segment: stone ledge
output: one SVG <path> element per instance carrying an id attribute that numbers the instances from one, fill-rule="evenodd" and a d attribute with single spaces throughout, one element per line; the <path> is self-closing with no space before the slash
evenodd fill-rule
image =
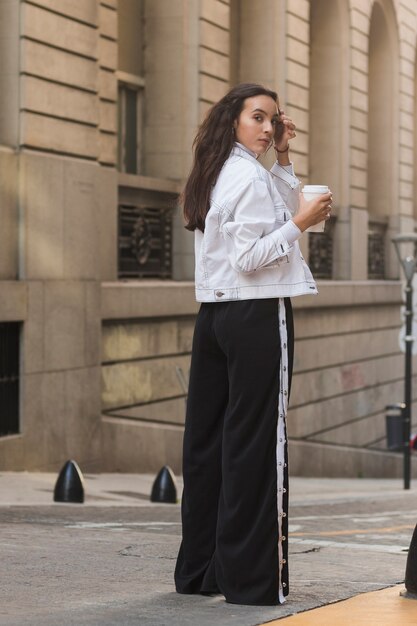
<path id="1" fill-rule="evenodd" d="M 150 317 L 164 317 L 184 315 L 196 315 L 199 305 L 195 300 L 193 281 L 144 281 L 119 281 L 102 283 L 101 294 L 101 316 L 103 320 L 112 319 L 128 319 Z M 343 281 L 321 281 L 319 285 L 319 295 L 314 297 L 308 296 L 293 298 L 294 309 L 342 307 L 351 307 L 382 304 L 394 304 L 401 305 L 403 300 L 402 287 L 400 281 L 363 281 L 359 282 Z M 27 316 L 27 281 L 0 280 L 0 321 L 26 320 Z"/>
<path id="2" fill-rule="evenodd" d="M 125 173 L 118 173 L 118 182 L 119 186 L 130 187 L 137 189 L 169 193 L 177 195 L 181 192 L 182 187 L 180 183 L 173 180 Z"/>
<path id="3" fill-rule="evenodd" d="M 153 423 L 106 416 L 102 415 L 102 424 L 103 450 L 101 471 L 122 472 L 155 472 L 163 465 L 169 464 L 176 473 L 181 473 L 183 426 Z M 402 454 L 336 445 L 289 439 L 289 451 L 290 476 L 299 476 L 337 478 L 396 478 L 401 485 L 403 467 L 403 459 Z M 413 479 L 417 479 L 417 455 L 413 455 L 411 462 L 411 474 Z"/>
<path id="4" fill-rule="evenodd" d="M 138 422 L 121 418 L 114 418 L 102 416 L 101 428 L 102 446 L 102 464 L 99 471 L 134 472 L 156 472 L 164 465 L 168 464 L 176 474 L 181 474 L 182 458 L 183 426 L 164 425 L 152 423 Z"/>
<path id="5" fill-rule="evenodd" d="M 383 304 L 402 304 L 403 294 L 403 289 L 401 281 L 381 281 L 377 280 L 361 281 L 326 281 L 317 281 L 319 292 L 318 296 L 304 296 L 292 299 L 294 308 L 350 307 Z"/>
<path id="6" fill-rule="evenodd" d="M 319 443 L 310 441 L 296 440 L 289 438 L 289 455 L 290 473 L 297 476 L 342 478 L 396 478 L 401 479 L 403 475 L 403 454 L 395 453 L 389 451 L 377 450 L 341 445 Z M 412 478 L 417 478 L 417 455 L 412 455 L 410 466 Z"/>
<path id="7" fill-rule="evenodd" d="M 103 320 L 112 319 L 128 319 L 150 317 L 163 317 L 185 315 L 196 315 L 199 306 L 195 299 L 193 282 L 163 281 L 147 281 L 123 281 L 102 283 L 101 314 Z"/>
<path id="8" fill-rule="evenodd" d="M 196 315 L 199 305 L 194 298 L 194 283 L 190 281 L 162 281 L 154 280 L 132 281 L 106 282 L 102 283 L 102 319 L 128 319 L 148 317 L 160 317 L 184 315 Z M 308 296 L 297 297 L 292 299 L 295 309 L 314 308 L 348 307 L 384 304 L 396 304 L 400 306 L 402 302 L 402 284 L 398 281 L 319 281 L 319 295 L 314 297 Z"/>

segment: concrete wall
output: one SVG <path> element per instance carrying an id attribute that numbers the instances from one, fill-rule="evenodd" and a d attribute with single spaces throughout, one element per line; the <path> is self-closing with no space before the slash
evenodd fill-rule
<path id="1" fill-rule="evenodd" d="M 295 299 L 297 346 L 294 383 L 289 421 L 293 473 L 339 475 L 400 475 L 401 458 L 384 454 L 384 405 L 402 399 L 402 358 L 397 341 L 400 321 L 401 286 L 391 281 L 367 282 L 367 225 L 377 218 L 387 228 L 386 278 L 398 278 L 399 271 L 389 239 L 394 232 L 414 230 L 415 135 L 414 131 L 417 13 L 414 0 L 226 0 L 122 0 L 54 0 L 4 0 L 0 4 L 0 300 L 0 321 L 22 322 L 21 369 L 21 433 L 0 438 L 0 469 L 55 469 L 73 455 L 85 469 L 155 470 L 166 461 L 179 471 L 185 396 L 176 367 L 187 376 L 194 316 L 193 277 L 193 236 L 185 231 L 179 208 L 174 212 L 173 281 L 118 281 L 117 208 L 120 200 L 173 202 L 189 170 L 196 127 L 210 106 L 238 81 L 262 81 L 278 91 L 281 104 L 299 127 L 290 153 L 302 182 L 329 182 L 333 188 L 336 211 L 333 282 L 322 283 L 317 299 Z M 118 82 L 130 73 L 144 93 L 143 160 L 138 174 L 117 172 L 118 134 L 117 112 Z M 386 182 L 390 201 L 382 203 L 379 183 Z M 121 45 L 126 28 L 130 33 L 129 45 Z M 389 62 L 390 84 L 381 68 Z M 303 254 L 308 255 L 308 238 L 302 239 Z"/>
<path id="2" fill-rule="evenodd" d="M 402 401 L 404 356 L 399 345 L 401 290 L 397 282 L 383 283 L 378 282 L 352 283 L 322 281 L 318 298 L 294 298 L 296 339 L 294 374 L 288 418 L 292 470 L 295 475 L 400 476 L 402 471 L 402 456 L 397 454 L 387 454 L 385 431 L 385 405 Z M 141 297 L 136 296 L 134 285 L 104 285 L 102 314 L 105 319 L 102 338 L 102 395 L 104 414 L 103 432 L 106 467 L 126 471 L 156 470 L 167 461 L 178 472 L 181 468 L 181 441 L 184 418 L 184 392 L 177 368 L 188 378 L 195 308 L 192 283 L 184 283 L 173 288 L 150 284 L 142 289 Z M 417 417 L 413 422 L 413 430 L 417 429 Z"/>
<path id="3" fill-rule="evenodd" d="M 13 107 L 0 130 L 0 142 L 5 146 L 1 151 L 3 183 L 0 194 L 1 210 L 5 215 L 6 229 L 2 229 L 1 289 L 3 305 L 0 320 L 22 321 L 20 399 L 21 433 L 0 439 L 1 468 L 29 469 L 58 467 L 68 457 L 77 457 L 86 467 L 98 468 L 101 456 L 100 377 L 100 279 L 107 266 L 102 262 L 102 246 L 108 235 L 103 233 L 103 223 L 116 196 L 108 191 L 99 163 L 101 159 L 99 80 L 99 41 L 98 32 L 99 4 L 95 2 L 39 0 L 34 2 L 1 3 L 3 33 L 10 23 L 8 59 L 17 45 L 19 52 L 14 60 L 13 82 L 17 81 L 18 107 Z"/>

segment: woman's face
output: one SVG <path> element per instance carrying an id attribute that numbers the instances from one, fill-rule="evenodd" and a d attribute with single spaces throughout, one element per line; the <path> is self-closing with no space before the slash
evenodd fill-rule
<path id="1" fill-rule="evenodd" d="M 273 138 L 276 125 L 279 121 L 279 111 L 277 103 L 270 97 L 265 95 L 260 95 L 248 98 L 244 102 L 244 107 L 239 116 L 234 123 L 236 141 L 244 145 L 244 146 L 258 155 L 264 154 L 270 146 Z"/>

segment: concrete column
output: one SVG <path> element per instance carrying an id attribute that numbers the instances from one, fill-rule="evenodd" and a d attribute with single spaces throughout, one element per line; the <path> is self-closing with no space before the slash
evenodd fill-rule
<path id="1" fill-rule="evenodd" d="M 368 208 L 374 215 L 389 216 L 398 207 L 399 191 L 398 179 L 399 137 L 398 129 L 399 87 L 399 50 L 397 38 L 397 27 L 394 13 L 385 9 L 384 3 L 376 2 L 373 7 L 370 24 L 369 47 L 369 82 L 368 86 L 369 100 L 368 129 Z"/>
<path id="2" fill-rule="evenodd" d="M 336 210 L 337 220 L 333 236 L 333 278 L 341 280 L 351 280 L 351 263 L 352 255 L 356 256 L 359 245 L 366 245 L 365 239 L 355 240 L 357 232 L 353 230 L 353 225 L 351 221 L 352 217 L 357 210 L 339 206 Z M 361 256 L 364 256 L 364 252 L 362 249 Z"/>
<path id="3" fill-rule="evenodd" d="M 352 208 L 350 211 L 350 239 L 349 243 L 350 271 L 350 280 L 366 280 L 368 273 L 368 215 L 367 211 L 360 209 Z"/>
<path id="4" fill-rule="evenodd" d="M 0 123 L 0 141 L 16 147 L 16 175 L 15 198 L 19 208 L 19 280 L 26 287 L 27 309 L 22 329 L 21 368 L 21 428 L 8 450 L 7 464 L 9 469 L 56 469 L 68 458 L 75 458 L 84 469 L 98 467 L 101 451 L 100 428 L 100 352 L 101 334 L 100 299 L 101 253 L 103 206 L 112 201 L 112 193 L 103 198 L 98 136 L 99 113 L 98 98 L 98 1 L 90 0 L 80 3 L 61 3 L 60 11 L 55 11 L 54 3 L 37 0 L 29 3 L 12 0 L 0 3 L 1 18 L 4 5 L 9 11 L 8 23 L 0 20 L 0 29 L 18 24 L 20 39 L 20 54 L 9 53 L 8 63 L 14 63 L 13 76 L 7 79 L 20 85 L 19 104 L 14 103 L 8 130 Z M 1 158 L 12 174 L 11 155 L 1 152 Z M 0 96 L 15 97 L 5 90 L 0 76 Z M 2 196 L 1 211 L 6 206 Z"/>
<path id="5" fill-rule="evenodd" d="M 4 0 L 0 5 L 0 208 L 1 218 L 0 241 L 0 279 L 14 280 L 18 273 L 18 216 L 17 193 L 17 181 L 18 161 L 14 152 L 19 142 L 19 14 L 20 4 L 14 0 Z"/>
<path id="6" fill-rule="evenodd" d="M 240 11 L 238 15 L 239 23 L 236 27 L 238 31 L 240 50 L 238 82 L 256 82 L 278 91 L 281 98 L 284 102 L 285 92 L 285 8 L 284 3 L 273 0 L 266 0 L 262 4 L 262 10 L 260 10 L 259 4 L 250 0 L 239 0 Z"/>
<path id="7" fill-rule="evenodd" d="M 3 0 L 0 4 L 0 145 L 15 147 L 18 145 L 19 130 L 19 49 L 20 39 L 19 34 L 20 2 L 15 0 Z"/>
<path id="8" fill-rule="evenodd" d="M 184 180 L 188 174 L 192 156 L 191 147 L 199 120 L 198 93 L 199 33 L 199 3 L 192 0 L 168 3 L 163 0 L 145 2 L 146 38 L 145 76 L 146 84 L 146 111 L 145 150 L 146 176 Z M 176 210 L 174 215 L 173 272 L 174 279 L 192 279 L 194 270 L 193 235 L 185 231 L 180 210 Z"/>

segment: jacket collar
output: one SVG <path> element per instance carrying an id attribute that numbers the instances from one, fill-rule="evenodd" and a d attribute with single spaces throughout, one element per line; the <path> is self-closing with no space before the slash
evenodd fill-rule
<path id="1" fill-rule="evenodd" d="M 247 158 L 248 160 L 257 159 L 258 155 L 239 142 L 235 142 L 231 152 L 231 154 L 242 156 L 243 158 Z"/>

